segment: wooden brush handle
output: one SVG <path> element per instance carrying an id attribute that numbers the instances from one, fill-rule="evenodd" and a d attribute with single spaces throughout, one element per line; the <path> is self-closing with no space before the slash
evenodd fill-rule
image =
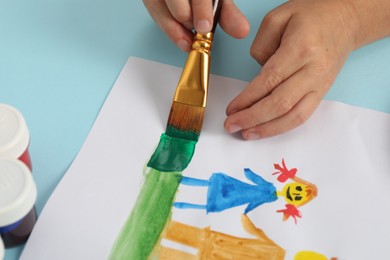
<path id="1" fill-rule="evenodd" d="M 213 26 L 211 32 L 214 34 L 216 28 L 219 20 L 222 5 L 222 1 L 224 0 L 214 0 L 213 3 L 214 8 L 213 9 L 213 15 L 214 17 L 213 22 Z"/>

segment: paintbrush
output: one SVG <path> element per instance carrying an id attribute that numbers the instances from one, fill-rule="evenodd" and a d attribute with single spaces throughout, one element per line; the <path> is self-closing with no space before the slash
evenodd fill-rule
<path id="1" fill-rule="evenodd" d="M 204 34 L 195 33 L 191 49 L 188 56 L 176 89 L 167 124 L 166 131 L 166 135 L 171 137 L 184 139 L 194 141 L 198 140 L 202 127 L 207 98 L 209 78 L 210 68 L 210 53 L 213 41 L 214 34 L 218 21 L 220 13 L 222 0 L 215 0 L 213 3 L 213 26 L 211 32 Z"/>

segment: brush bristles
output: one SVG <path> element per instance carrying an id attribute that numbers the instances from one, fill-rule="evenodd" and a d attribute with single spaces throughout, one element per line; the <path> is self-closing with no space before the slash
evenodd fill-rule
<path id="1" fill-rule="evenodd" d="M 173 101 L 168 120 L 167 126 L 166 133 L 167 134 L 173 137 L 182 138 L 197 141 L 202 127 L 205 109 L 204 107 L 195 106 Z"/>

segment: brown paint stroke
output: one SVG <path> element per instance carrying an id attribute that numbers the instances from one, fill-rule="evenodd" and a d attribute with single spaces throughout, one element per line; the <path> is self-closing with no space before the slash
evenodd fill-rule
<path id="1" fill-rule="evenodd" d="M 284 259 L 285 254 L 285 250 L 280 247 L 269 238 L 266 235 L 261 229 L 255 227 L 247 215 L 242 215 L 241 219 L 244 229 L 250 234 L 254 235 L 257 238 L 241 238 L 218 232 L 212 230 L 208 227 L 202 229 L 174 221 L 170 223 L 163 238 L 171 241 L 197 249 L 198 251 L 196 255 L 170 248 L 162 246 L 159 251 L 159 259 L 165 260 L 172 259 L 187 259 L 191 260 L 200 259 L 208 259 L 212 260 L 221 259 L 238 259 L 243 260 L 256 259 L 279 260 Z"/>

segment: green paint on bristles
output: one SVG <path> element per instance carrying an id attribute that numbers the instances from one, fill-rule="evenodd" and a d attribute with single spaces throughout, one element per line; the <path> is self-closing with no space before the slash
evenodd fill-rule
<path id="1" fill-rule="evenodd" d="M 187 167 L 191 160 L 193 156 L 195 148 L 197 141 L 189 140 L 181 138 L 172 137 L 166 134 L 162 134 L 158 145 L 150 159 L 147 166 L 163 172 L 182 171 Z"/>
<path id="2" fill-rule="evenodd" d="M 178 138 L 195 141 L 198 141 L 200 134 L 199 132 L 184 130 L 182 130 L 170 125 L 167 125 L 166 130 L 166 134 L 169 136 L 173 137 Z"/>
<path id="3" fill-rule="evenodd" d="M 160 235 L 171 216 L 171 210 L 176 191 L 181 180 L 181 172 L 161 172 L 152 168 L 146 168 L 151 170 L 145 173 L 146 177 L 145 182 L 138 197 L 135 205 L 132 210 L 131 214 L 122 228 L 121 232 L 112 249 L 109 259 L 114 260 L 130 259 L 139 260 L 148 259 L 155 246 L 159 243 Z"/>

